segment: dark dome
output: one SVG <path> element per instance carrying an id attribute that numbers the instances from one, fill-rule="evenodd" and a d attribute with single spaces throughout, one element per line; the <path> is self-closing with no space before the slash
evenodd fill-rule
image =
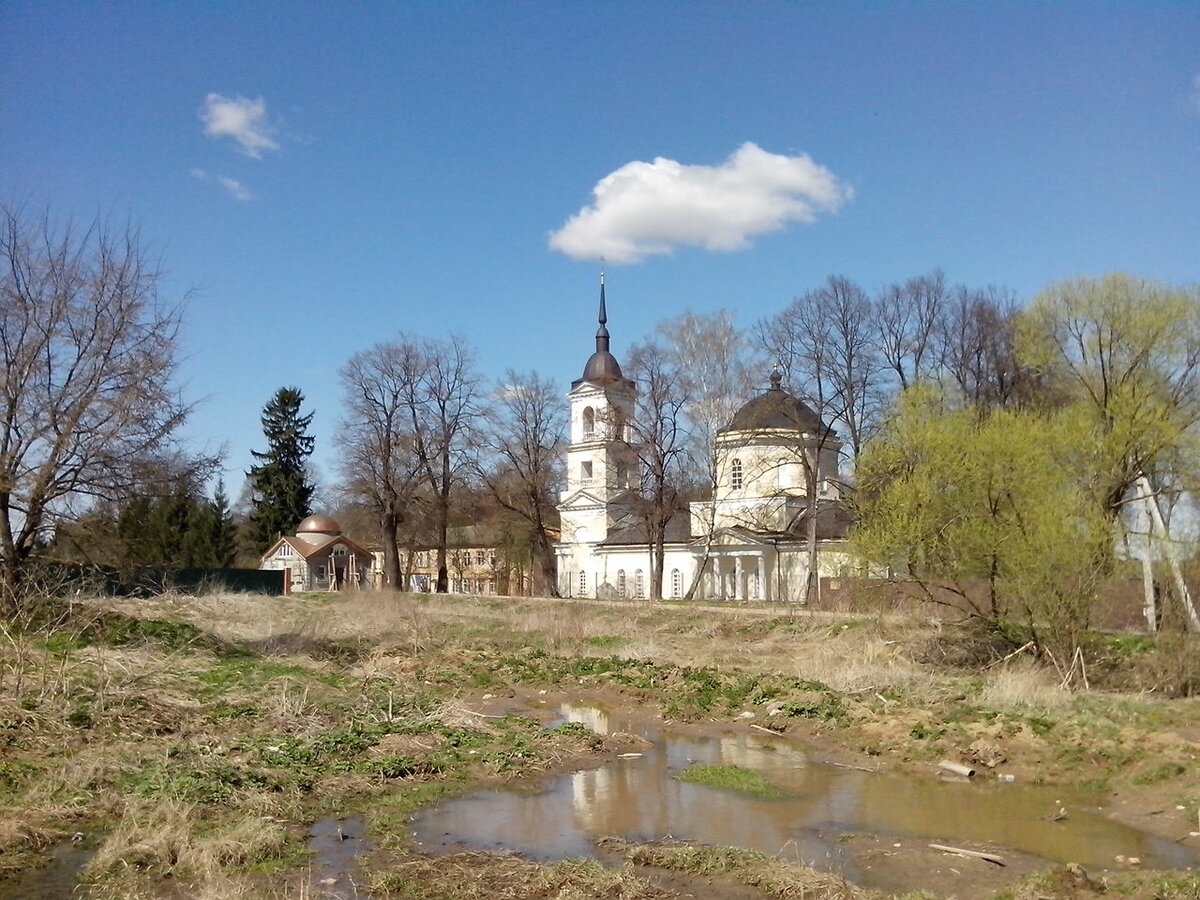
<path id="1" fill-rule="evenodd" d="M 747 431 L 773 429 L 786 429 L 823 435 L 826 428 L 816 413 L 804 403 L 781 388 L 779 373 L 772 373 L 770 389 L 750 400 L 736 412 L 725 431 Z"/>
<path id="2" fill-rule="evenodd" d="M 618 360 L 607 350 L 598 350 L 589 357 L 580 380 L 604 383 L 624 379 Z"/>
<path id="3" fill-rule="evenodd" d="M 341 535 L 340 525 L 330 517 L 318 514 L 307 517 L 297 526 L 297 535 L 314 534 Z"/>

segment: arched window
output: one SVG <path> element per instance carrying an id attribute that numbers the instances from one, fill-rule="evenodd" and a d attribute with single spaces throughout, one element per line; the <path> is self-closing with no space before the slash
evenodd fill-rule
<path id="1" fill-rule="evenodd" d="M 682 594 L 682 572 L 677 568 L 672 570 L 671 575 L 671 594 L 672 598 L 679 598 Z"/>
<path id="2" fill-rule="evenodd" d="M 587 407 L 583 410 L 582 421 L 584 435 L 592 435 L 595 430 L 595 413 L 592 407 Z"/>
<path id="3" fill-rule="evenodd" d="M 586 572 L 580 570 L 579 577 L 579 590 L 580 596 L 586 596 L 587 586 L 587 577 Z"/>
<path id="4" fill-rule="evenodd" d="M 622 569 L 617 572 L 617 586 L 618 596 L 623 599 L 627 597 L 627 580 L 625 570 Z"/>
<path id="5" fill-rule="evenodd" d="M 744 477 L 742 460 L 736 458 L 732 460 L 730 468 L 730 479 L 732 489 L 737 490 L 742 489 Z"/>
<path id="6" fill-rule="evenodd" d="M 643 598 L 644 594 L 644 586 L 643 571 L 640 569 L 636 569 L 634 576 L 634 598 L 639 599 Z"/>

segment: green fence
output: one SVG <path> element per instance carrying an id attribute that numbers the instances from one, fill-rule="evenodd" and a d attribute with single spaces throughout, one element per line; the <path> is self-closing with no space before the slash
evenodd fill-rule
<path id="1" fill-rule="evenodd" d="M 98 593 L 119 596 L 147 596 L 168 591 L 188 593 L 221 592 L 255 593 L 277 596 L 284 594 L 284 572 L 280 570 L 191 568 L 183 569 L 157 568 L 140 568 L 125 574 L 112 567 L 53 564 L 43 567 L 38 573 L 38 579 L 50 593 L 63 594 Z"/>

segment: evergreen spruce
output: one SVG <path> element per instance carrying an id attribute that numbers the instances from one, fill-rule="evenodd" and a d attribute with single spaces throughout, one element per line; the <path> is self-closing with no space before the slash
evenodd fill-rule
<path id="1" fill-rule="evenodd" d="M 196 511 L 188 537 L 188 556 L 191 566 L 202 568 L 224 569 L 233 567 L 237 554 L 237 528 L 230 511 L 223 481 L 218 481 L 213 498 L 202 503 Z"/>
<path id="2" fill-rule="evenodd" d="M 251 451 L 257 463 L 247 474 L 251 486 L 253 509 L 250 518 L 250 539 L 257 553 L 264 552 L 279 534 L 292 532 L 300 521 L 310 514 L 314 485 L 307 480 L 306 461 L 313 451 L 314 439 L 307 431 L 314 413 L 300 415 L 304 397 L 299 388 L 285 387 L 279 389 L 263 410 L 262 423 L 267 445 L 266 452 Z"/>

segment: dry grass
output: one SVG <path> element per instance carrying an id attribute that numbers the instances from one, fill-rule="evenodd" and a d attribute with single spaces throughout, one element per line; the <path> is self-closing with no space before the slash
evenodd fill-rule
<path id="1" fill-rule="evenodd" d="M 372 879 L 370 889 L 373 896 L 398 900 L 661 900 L 679 897 L 676 893 L 658 887 L 629 868 L 609 869 L 592 860 L 569 860 L 547 866 L 507 854 L 461 853 L 432 859 L 420 857 L 403 860 L 387 871 L 378 873 Z"/>
<path id="2" fill-rule="evenodd" d="M 980 700 L 989 707 L 1003 709 L 1043 709 L 1062 708 L 1072 703 L 1072 694 L 1061 687 L 1060 679 L 1055 672 L 1028 659 L 1017 658 L 990 672 L 988 682 L 980 694 Z"/>
<path id="3" fill-rule="evenodd" d="M 824 682 L 836 690 L 852 693 L 892 689 L 926 690 L 934 681 L 931 673 L 914 663 L 907 651 L 904 628 L 884 633 L 869 626 L 834 630 L 834 634 L 810 631 L 792 649 L 793 670 L 798 677 Z"/>
<path id="4" fill-rule="evenodd" d="M 153 802 L 131 800 L 117 823 L 100 844 L 86 868 L 90 877 L 99 880 L 131 871 L 166 877 L 213 876 L 226 869 L 240 867 L 278 857 L 286 850 L 287 836 L 283 828 L 264 817 L 245 818 L 231 826 L 201 837 L 196 806 L 171 800 Z"/>
<path id="5" fill-rule="evenodd" d="M 627 858 L 638 864 L 706 876 L 730 876 L 740 883 L 758 889 L 766 896 L 787 900 L 798 898 L 809 900 L 866 900 L 877 895 L 859 888 L 837 876 L 754 852 L 732 848 L 718 848 L 686 843 L 660 843 L 630 847 L 626 853 Z"/>

